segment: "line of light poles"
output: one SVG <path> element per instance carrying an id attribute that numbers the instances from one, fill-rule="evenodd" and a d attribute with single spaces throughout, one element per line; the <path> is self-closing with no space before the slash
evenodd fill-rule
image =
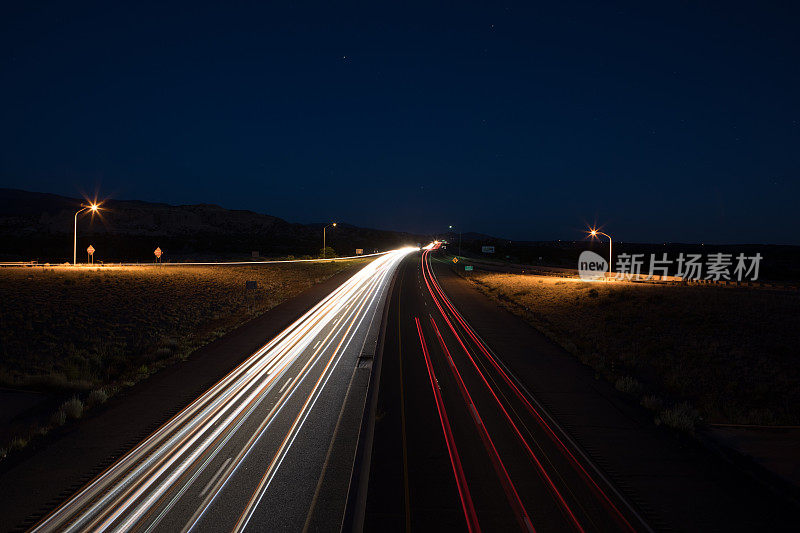
<path id="1" fill-rule="evenodd" d="M 87 206 L 83 206 L 80 210 L 75 213 L 74 220 L 74 229 L 73 252 L 73 266 L 77 264 L 77 258 L 76 254 L 77 244 L 77 219 L 79 214 L 85 211 L 89 210 L 93 212 L 97 212 L 100 207 L 99 204 L 93 203 Z"/>
<path id="2" fill-rule="evenodd" d="M 326 246 L 326 229 L 329 227 L 336 227 L 337 225 L 336 221 L 323 227 L 323 258 L 326 258 L 327 247 Z"/>

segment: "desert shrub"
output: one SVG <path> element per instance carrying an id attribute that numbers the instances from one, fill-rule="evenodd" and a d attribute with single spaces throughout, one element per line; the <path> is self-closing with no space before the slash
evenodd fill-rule
<path id="1" fill-rule="evenodd" d="M 66 420 L 66 412 L 62 409 L 58 409 L 51 417 L 51 424 L 55 426 L 61 426 L 65 424 Z"/>
<path id="2" fill-rule="evenodd" d="M 76 397 L 74 397 L 69 400 L 63 404 L 61 408 L 68 418 L 77 419 L 81 417 L 83 413 L 84 407 L 83 401 Z"/>
<path id="3" fill-rule="evenodd" d="M 749 409 L 743 417 L 743 423 L 753 425 L 773 425 L 777 424 L 775 414 L 769 409 Z"/>
<path id="4" fill-rule="evenodd" d="M 158 349 L 157 349 L 154 355 L 156 359 L 162 359 L 168 357 L 172 354 L 173 350 L 171 348 L 167 347 L 162 347 Z"/>
<path id="5" fill-rule="evenodd" d="M 633 377 L 629 376 L 622 376 L 616 380 L 615 384 L 615 388 L 620 391 L 624 393 L 633 395 L 637 395 L 641 393 L 642 387 L 641 383 Z"/>
<path id="6" fill-rule="evenodd" d="M 647 409 L 653 411 L 659 412 L 663 408 L 663 403 L 661 399 L 654 395 L 645 395 L 641 400 L 641 405 Z"/>
<path id="7" fill-rule="evenodd" d="M 97 389 L 92 391 L 89 395 L 87 402 L 89 406 L 94 406 L 103 404 L 108 398 L 108 394 L 102 389 Z"/>
<path id="8" fill-rule="evenodd" d="M 22 437 L 17 436 L 13 438 L 9 446 L 10 450 L 19 450 L 23 448 L 28 444 L 28 440 Z"/>
<path id="9" fill-rule="evenodd" d="M 691 433 L 694 432 L 695 425 L 699 419 L 697 411 L 692 408 L 687 402 L 683 402 L 663 410 L 656 419 L 657 424 L 662 423 L 667 426 L 677 430 Z"/>
<path id="10" fill-rule="evenodd" d="M 177 339 L 173 337 L 167 337 L 162 340 L 163 347 L 168 349 L 172 351 L 176 350 L 179 346 L 179 343 Z"/>

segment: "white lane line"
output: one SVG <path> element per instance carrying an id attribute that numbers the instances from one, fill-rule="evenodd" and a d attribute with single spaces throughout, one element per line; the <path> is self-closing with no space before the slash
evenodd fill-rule
<path id="1" fill-rule="evenodd" d="M 321 341 L 322 340 L 320 340 L 315 343 L 317 344 L 315 344 L 313 349 L 316 350 L 319 345 L 320 345 Z"/>
<path id="2" fill-rule="evenodd" d="M 221 467 L 218 470 L 204 488 L 200 494 L 200 497 L 203 497 L 214 484 L 227 466 L 230 462 L 232 458 L 228 457 Z"/>
<path id="3" fill-rule="evenodd" d="M 292 380 L 291 376 L 290 378 L 288 378 L 284 385 L 283 385 L 279 391 L 279 394 L 282 394 L 291 381 Z"/>

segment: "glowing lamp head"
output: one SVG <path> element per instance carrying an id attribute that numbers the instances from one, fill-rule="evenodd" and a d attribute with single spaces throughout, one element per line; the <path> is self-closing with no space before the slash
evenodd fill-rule
<path id="1" fill-rule="evenodd" d="M 596 236 L 597 234 L 597 230 L 593 229 L 590 231 L 590 235 L 592 236 Z"/>
<path id="2" fill-rule="evenodd" d="M 91 204 L 90 207 L 92 211 L 97 211 L 99 207 L 99 205 L 97 204 Z"/>
<path id="3" fill-rule="evenodd" d="M 332 226 L 335 227 L 337 226 L 337 223 L 333 222 L 335 223 L 332 223 Z"/>

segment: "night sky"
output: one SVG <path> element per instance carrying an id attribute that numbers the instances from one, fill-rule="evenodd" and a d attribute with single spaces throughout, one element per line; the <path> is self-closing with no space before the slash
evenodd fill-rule
<path id="1" fill-rule="evenodd" d="M 586 223 L 597 222 L 621 241 L 800 243 L 797 215 L 800 186 L 800 11 L 791 2 L 700 5 L 690 2 L 573 3 L 474 5 L 459 1 L 440 6 L 364 2 L 360 4 L 241 3 L 225 7 L 189 4 L 21 2 L 4 2 L 0 14 L 0 186 L 77 196 L 82 193 L 180 204 L 211 203 L 275 215 L 296 222 L 342 221 L 363 226 L 432 233 L 454 224 L 465 230 L 524 240 L 579 239 Z"/>

